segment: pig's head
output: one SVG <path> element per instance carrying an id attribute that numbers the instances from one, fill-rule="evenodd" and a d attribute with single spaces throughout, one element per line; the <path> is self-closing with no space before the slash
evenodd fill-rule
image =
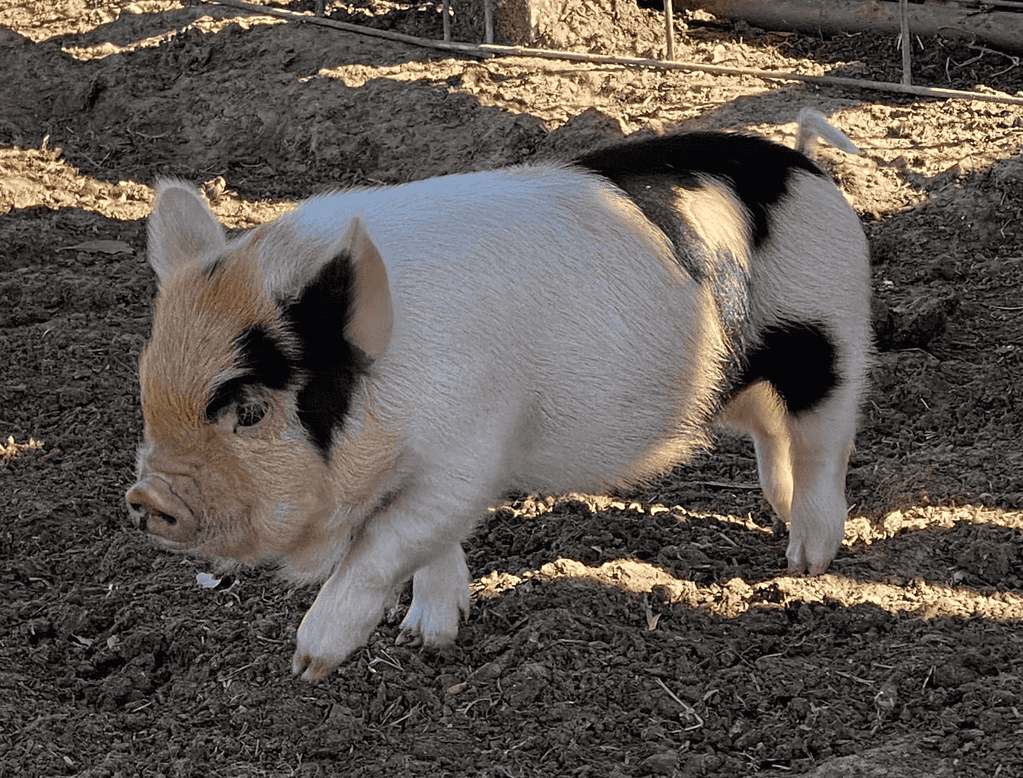
<path id="1" fill-rule="evenodd" d="M 371 362 L 385 350 L 391 331 L 390 299 L 384 263 L 356 219 L 335 242 L 316 242 L 301 250 L 286 228 L 272 223 L 231 241 L 195 190 L 175 182 L 161 183 L 149 225 L 149 258 L 159 282 L 151 339 L 141 355 L 139 373 L 146 437 L 139 450 L 137 480 L 125 495 L 134 523 L 172 549 L 249 563 L 306 557 L 298 568 L 321 567 L 339 544 L 347 547 L 353 528 L 344 526 L 351 485 L 338 484 L 353 469 L 351 453 L 335 461 L 345 427 L 366 428 L 365 402 L 352 425 L 349 418 Z M 287 289 L 273 289 L 267 278 Z"/>

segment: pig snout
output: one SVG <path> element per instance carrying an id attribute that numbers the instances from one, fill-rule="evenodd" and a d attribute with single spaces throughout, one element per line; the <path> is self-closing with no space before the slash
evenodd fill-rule
<path id="1" fill-rule="evenodd" d="M 173 544 L 186 545 L 195 540 L 195 523 L 187 509 L 172 504 L 174 499 L 169 486 L 153 479 L 147 479 L 137 483 L 125 494 L 130 516 L 134 524 L 141 530 Z"/>

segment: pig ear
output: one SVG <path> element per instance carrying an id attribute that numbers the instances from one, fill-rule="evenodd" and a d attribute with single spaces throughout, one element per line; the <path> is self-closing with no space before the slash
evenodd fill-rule
<path id="1" fill-rule="evenodd" d="M 347 339 L 373 358 L 379 357 L 384 351 L 390 339 L 393 323 L 393 312 L 386 268 L 379 252 L 357 218 L 353 218 L 335 248 L 335 253 L 346 252 L 351 258 L 354 275 L 353 292 L 353 304 L 346 332 Z"/>
<path id="2" fill-rule="evenodd" d="M 148 223 L 148 258 L 161 284 L 184 265 L 198 261 L 202 257 L 224 248 L 226 244 L 224 229 L 217 221 L 197 190 L 180 182 L 172 181 L 162 181 L 157 184 L 154 208 Z"/>

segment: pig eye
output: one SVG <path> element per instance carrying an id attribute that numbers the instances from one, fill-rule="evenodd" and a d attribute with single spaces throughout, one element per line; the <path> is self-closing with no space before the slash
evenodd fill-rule
<path id="1" fill-rule="evenodd" d="M 269 406 L 265 401 L 259 400 L 248 400 L 238 402 L 236 413 L 237 427 L 250 427 L 260 422 L 267 414 L 269 410 Z"/>
<path id="2" fill-rule="evenodd" d="M 206 423 L 215 424 L 227 416 L 234 415 L 234 428 L 251 427 L 259 423 L 271 410 L 268 394 L 262 387 L 244 383 L 238 379 L 233 379 L 216 387 L 212 390 L 210 399 L 205 409 Z"/>

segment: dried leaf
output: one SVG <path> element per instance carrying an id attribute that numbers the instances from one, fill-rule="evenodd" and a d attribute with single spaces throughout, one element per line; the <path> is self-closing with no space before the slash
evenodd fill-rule
<path id="1" fill-rule="evenodd" d="M 76 250 L 91 253 L 103 253 L 110 254 L 131 253 L 132 249 L 130 245 L 122 241 L 114 240 L 96 240 L 92 241 L 87 241 L 74 246 L 68 247 L 68 250 Z"/>

